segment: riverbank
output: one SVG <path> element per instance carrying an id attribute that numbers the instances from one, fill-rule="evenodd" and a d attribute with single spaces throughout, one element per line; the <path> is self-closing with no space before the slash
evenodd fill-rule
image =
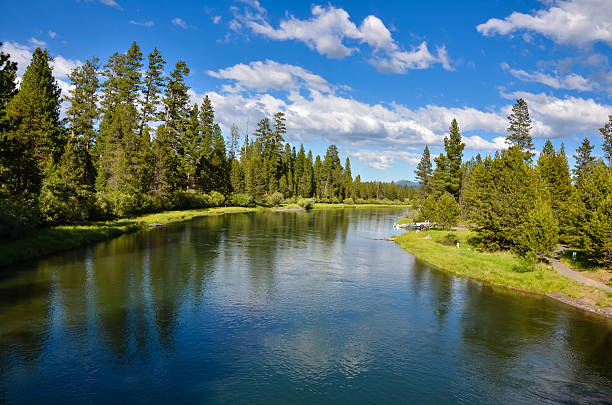
<path id="1" fill-rule="evenodd" d="M 520 266 L 520 258 L 508 252 L 490 253 L 480 252 L 468 243 L 470 231 L 466 230 L 458 230 L 453 232 L 459 244 L 459 248 L 446 237 L 450 232 L 442 231 L 418 232 L 407 232 L 393 239 L 401 247 L 419 259 L 458 277 L 474 279 L 494 286 L 508 288 L 529 293 L 545 295 L 574 306 L 612 319 L 612 295 L 596 288 L 583 285 L 559 274 L 549 266 L 540 263 L 534 271 L 524 272 L 516 271 Z M 429 234 L 431 239 L 424 239 Z"/>
<path id="2" fill-rule="evenodd" d="M 292 212 L 304 210 L 296 204 L 273 208 L 255 207 L 219 207 L 187 210 L 169 211 L 110 221 L 93 222 L 81 225 L 66 225 L 36 229 L 29 235 L 19 239 L 3 242 L 0 246 L 0 268 L 17 263 L 38 258 L 48 255 L 116 237 L 122 234 L 136 231 L 158 225 L 163 225 L 190 220 L 198 217 L 262 211 Z M 365 204 L 341 204 L 315 203 L 312 209 L 373 208 L 407 208 L 409 205 Z"/>

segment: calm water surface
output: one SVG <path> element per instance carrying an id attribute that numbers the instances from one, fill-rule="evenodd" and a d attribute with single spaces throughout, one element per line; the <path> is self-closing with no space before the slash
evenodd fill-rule
<path id="1" fill-rule="evenodd" d="M 444 274 L 418 261 L 391 242 L 384 241 L 401 210 L 335 210 L 306 213 L 260 213 L 205 218 L 130 235 L 0 272 L 0 403 L 324 403 L 458 402 L 463 403 L 612 403 L 612 323 L 548 299 L 500 290 Z"/>

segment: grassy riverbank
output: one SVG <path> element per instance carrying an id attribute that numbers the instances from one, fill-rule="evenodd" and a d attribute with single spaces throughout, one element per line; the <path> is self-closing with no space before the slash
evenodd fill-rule
<path id="1" fill-rule="evenodd" d="M 231 207 L 216 207 L 203 209 L 176 211 L 169 211 L 112 221 L 97 222 L 81 225 L 67 225 L 36 229 L 29 235 L 17 240 L 3 242 L 0 246 L 0 266 L 5 266 L 23 261 L 37 258 L 57 252 L 69 250 L 81 246 L 115 237 L 127 233 L 146 228 L 154 224 L 166 224 L 184 221 L 203 216 L 220 215 L 255 211 L 259 208 Z"/>
<path id="2" fill-rule="evenodd" d="M 203 209 L 168 211 L 112 221 L 94 222 L 81 225 L 67 225 L 36 229 L 31 234 L 19 239 L 4 242 L 0 244 L 0 267 L 28 260 L 34 259 L 57 252 L 69 250 L 81 246 L 115 237 L 122 234 L 148 228 L 150 225 L 159 224 L 163 225 L 176 222 L 186 221 L 198 217 L 260 211 L 267 211 L 271 209 L 260 207 L 218 207 Z M 373 208 L 407 208 L 407 205 L 361 204 L 338 204 L 316 203 L 312 209 Z M 273 208 L 278 211 L 301 209 L 297 204 Z"/>
<path id="3" fill-rule="evenodd" d="M 449 242 L 447 236 L 450 232 L 442 231 L 418 232 L 407 232 L 395 238 L 395 242 L 404 249 L 420 259 L 438 268 L 460 277 L 469 278 L 487 283 L 492 285 L 552 296 L 559 293 L 572 298 L 582 300 L 587 304 L 602 307 L 612 307 L 612 295 L 600 290 L 582 285 L 575 281 L 561 275 L 548 266 L 540 263 L 534 271 L 522 272 L 517 271 L 521 262 L 517 256 L 506 252 L 492 253 L 480 252 L 468 243 L 470 233 L 467 229 L 453 232 L 460 244 L 459 250 L 455 244 Z M 427 234 L 431 234 L 431 239 L 423 239 Z"/>

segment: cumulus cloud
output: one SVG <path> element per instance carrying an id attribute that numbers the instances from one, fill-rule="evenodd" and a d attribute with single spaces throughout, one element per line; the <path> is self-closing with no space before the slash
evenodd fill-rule
<path id="1" fill-rule="evenodd" d="M 349 152 L 349 156 L 356 159 L 370 167 L 380 170 L 387 170 L 394 164 L 397 159 L 413 165 L 419 163 L 421 156 L 421 154 L 403 151 L 385 150 L 360 150 L 353 152 Z"/>
<path id="2" fill-rule="evenodd" d="M 171 20 L 171 22 L 172 24 L 180 27 L 184 29 L 186 29 L 188 28 L 188 24 L 182 19 L 178 17 L 176 17 Z"/>
<path id="3" fill-rule="evenodd" d="M 50 30 L 49 32 L 48 30 L 48 33 L 49 37 L 53 39 L 56 38 L 57 34 L 56 32 Z"/>
<path id="4" fill-rule="evenodd" d="M 600 104 L 591 99 L 572 97 L 562 99 L 547 95 L 522 92 L 502 94 L 509 102 L 496 109 L 482 110 L 467 106 L 450 106 L 428 105 L 418 108 L 411 108 L 397 103 L 381 104 L 368 104 L 334 91 L 335 87 L 323 78 L 300 67 L 267 61 L 235 65 L 209 74 L 228 83 L 221 90 L 207 93 L 214 104 L 217 118 L 226 131 L 234 122 L 244 130 L 248 124 L 251 131 L 261 118 L 282 110 L 287 116 L 288 140 L 295 142 L 310 142 L 323 141 L 357 149 L 373 148 L 391 151 L 420 151 L 426 145 L 435 148 L 441 148 L 452 118 L 457 119 L 468 150 L 496 151 L 505 148 L 505 140 L 508 123 L 507 118 L 516 99 L 521 97 L 527 100 L 534 123 L 533 136 L 543 138 L 566 137 L 581 133 L 590 134 L 595 132 L 612 112 L 612 106 Z M 387 153 L 373 163 L 382 168 L 402 158 L 406 161 L 410 155 Z M 203 96 L 192 92 L 192 99 L 200 103 Z M 265 73 L 268 69 L 271 73 L 267 77 Z"/>
<path id="5" fill-rule="evenodd" d="M 550 0 L 543 2 L 547 7 L 530 14 L 515 12 L 503 19 L 493 18 L 484 23 L 477 26 L 477 30 L 485 36 L 490 36 L 495 34 L 508 35 L 516 31 L 526 30 L 541 34 L 560 44 L 566 44 L 578 46 L 583 46 L 590 43 L 600 41 L 612 46 L 612 2 L 608 0 Z"/>
<path id="6" fill-rule="evenodd" d="M 219 24 L 221 21 L 222 17 L 218 15 L 217 16 L 213 16 L 212 18 L 212 22 L 215 24 Z"/>
<path id="7" fill-rule="evenodd" d="M 425 69 L 435 64 L 440 64 L 445 70 L 453 70 L 445 46 L 437 47 L 435 55 L 430 52 L 425 41 L 409 50 L 402 49 L 392 37 L 391 32 L 379 18 L 373 15 L 367 16 L 358 27 L 344 9 L 328 6 L 313 5 L 311 9 L 312 18 L 300 19 L 289 15 L 275 27 L 268 21 L 266 10 L 256 1 L 244 1 L 249 5 L 242 14 L 235 6 L 233 10 L 236 18 L 230 22 L 230 28 L 235 31 L 245 26 L 255 33 L 278 41 L 293 40 L 302 42 L 315 51 L 330 58 L 343 58 L 358 52 L 360 44 L 366 44 L 370 47 L 371 53 L 367 60 L 381 72 L 394 73 L 403 73 L 411 69 Z"/>
<path id="8" fill-rule="evenodd" d="M 569 97 L 559 98 L 543 93 L 536 94 L 520 91 L 507 94 L 502 92 L 501 96 L 511 100 L 522 98 L 528 103 L 531 118 L 534 122 L 533 127 L 534 137 L 545 138 L 557 138 L 566 137 L 574 133 L 590 134 L 595 133 L 602 124 L 612 112 L 612 106 L 601 104 L 591 98 Z"/>
<path id="9" fill-rule="evenodd" d="M 585 91 L 589 91 L 593 90 L 594 84 L 587 78 L 575 73 L 571 73 L 565 76 L 556 74 L 552 75 L 541 72 L 534 72 L 530 73 L 519 69 L 513 69 L 506 63 L 502 63 L 501 67 L 513 76 L 522 81 L 541 83 L 556 89 L 563 89 Z"/>
<path id="10" fill-rule="evenodd" d="M 152 27 L 155 25 L 154 21 L 150 20 L 146 21 L 143 21 L 129 20 L 128 23 L 134 25 L 145 27 Z"/>
<path id="11" fill-rule="evenodd" d="M 30 62 L 33 51 L 32 47 L 14 42 L 8 41 L 0 46 L 0 51 L 10 55 L 11 61 L 17 62 L 18 66 L 18 70 L 17 72 L 19 82 Z M 53 74 L 65 96 L 71 85 L 66 80 L 69 73 L 76 67 L 82 65 L 81 60 L 74 60 L 66 58 L 60 55 L 56 55 L 52 63 Z"/>
<path id="12" fill-rule="evenodd" d="M 274 90 L 282 90 L 289 91 L 304 88 L 328 93 L 333 91 L 333 87 L 324 78 L 298 66 L 286 64 L 281 64 L 267 59 L 265 62 L 257 61 L 252 62 L 247 65 L 242 63 L 217 71 L 208 71 L 209 75 L 216 78 L 234 81 L 240 87 L 235 89 L 236 90 L 247 88 L 259 91 Z"/>

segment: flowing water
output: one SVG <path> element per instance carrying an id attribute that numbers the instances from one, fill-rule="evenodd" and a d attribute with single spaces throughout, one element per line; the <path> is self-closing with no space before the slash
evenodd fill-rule
<path id="1" fill-rule="evenodd" d="M 612 402 L 612 323 L 546 298 L 491 288 L 474 281 L 452 277 L 417 260 L 394 244 L 380 239 L 392 233 L 392 225 L 402 210 L 385 209 L 316 211 L 308 213 L 262 213 L 209 217 L 137 233 L 0 271 L 0 403 L 250 403 L 507 403 Z"/>

